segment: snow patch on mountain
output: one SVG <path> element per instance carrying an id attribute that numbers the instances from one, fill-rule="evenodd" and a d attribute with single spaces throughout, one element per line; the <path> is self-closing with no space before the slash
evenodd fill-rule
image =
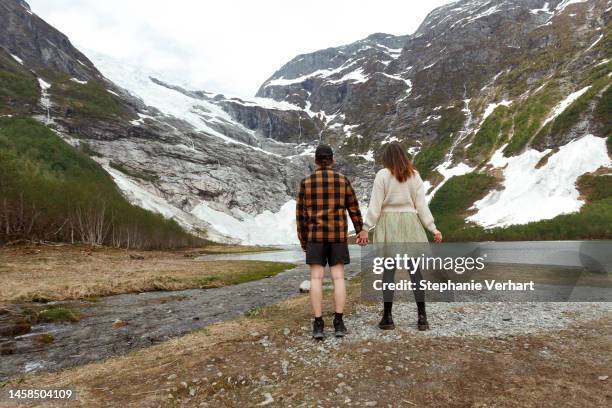
<path id="1" fill-rule="evenodd" d="M 191 97 L 177 90 L 162 85 L 152 80 L 152 78 L 161 76 L 147 71 L 142 68 L 133 66 L 95 52 L 89 52 L 89 56 L 98 68 L 105 76 L 118 85 L 127 90 L 135 96 L 141 98 L 146 105 L 159 109 L 163 114 L 183 120 L 198 130 L 219 138 L 228 143 L 242 145 L 269 154 L 275 154 L 231 138 L 211 126 L 212 124 L 229 125 L 235 127 L 248 134 L 254 135 L 253 131 L 236 122 L 217 104 L 204 100 Z"/>
<path id="2" fill-rule="evenodd" d="M 237 240 L 242 244 L 255 245 L 280 245 L 297 244 L 298 242 L 296 231 L 296 204 L 295 200 L 290 200 L 282 206 L 278 212 L 265 211 L 255 216 L 244 213 L 240 214 L 244 219 L 238 219 L 224 212 L 213 209 L 206 202 L 202 202 L 192 210 L 191 214 L 201 219 L 214 226 L 221 233 Z"/>
<path id="3" fill-rule="evenodd" d="M 189 231 L 196 231 L 198 230 L 207 231 L 207 238 L 220 242 L 237 242 L 217 233 L 209 228 L 209 225 L 203 222 L 198 218 L 170 204 L 166 200 L 151 192 L 121 172 L 111 167 L 108 161 L 103 159 L 98 161 L 105 170 L 113 179 L 115 183 L 126 197 L 130 203 L 153 212 L 158 213 L 166 218 L 175 220 L 180 225 Z"/>
<path id="4" fill-rule="evenodd" d="M 369 162 L 374 162 L 374 151 L 372 150 L 368 150 L 368 152 L 364 154 L 350 154 L 351 157 L 360 157 Z"/>
<path id="5" fill-rule="evenodd" d="M 481 120 L 481 126 L 485 119 L 489 116 L 490 116 L 498 106 L 503 106 L 507 107 L 511 105 L 513 101 L 509 101 L 505 99 L 501 101 L 496 103 L 491 103 L 486 107 Z"/>
<path id="6" fill-rule="evenodd" d="M 585 93 L 591 86 L 590 85 L 570 94 L 563 100 L 556 105 L 551 112 L 544 122 L 542 126 L 544 126 L 548 123 L 553 120 L 558 116 L 570 105 L 577 99 Z"/>
<path id="7" fill-rule="evenodd" d="M 451 161 L 447 161 L 437 167 L 434 169 L 444 177 L 442 181 L 437 185 L 435 187 L 427 196 L 428 201 L 432 201 L 431 200 L 439 189 L 451 178 L 455 176 L 459 176 L 467 174 L 473 171 L 475 169 L 464 163 L 459 163 L 453 167 Z"/>
<path id="8" fill-rule="evenodd" d="M 329 80 L 329 82 L 334 83 L 340 83 L 350 81 L 354 83 L 361 83 L 366 82 L 369 78 L 364 72 L 363 68 L 358 68 L 355 70 L 347 73 L 343 75 L 340 79 L 334 80 Z"/>
<path id="9" fill-rule="evenodd" d="M 10 54 L 13 59 L 19 63 L 19 64 L 24 65 L 24 64 L 23 60 L 19 57 L 13 54 Z"/>
<path id="10" fill-rule="evenodd" d="M 560 2 L 555 9 L 555 11 L 559 13 L 561 12 L 570 5 L 572 4 L 583 3 L 589 0 L 564 0 Z"/>
<path id="11" fill-rule="evenodd" d="M 543 166 L 535 168 L 539 161 L 551 151 L 538 151 L 531 148 L 520 155 L 504 159 L 500 158 L 502 148 L 496 152 L 489 163 L 506 166 L 503 171 L 504 178 L 502 190 L 493 190 L 482 199 L 475 202 L 472 208 L 478 211 L 466 219 L 487 228 L 513 225 L 554 218 L 559 215 L 578 211 L 584 203 L 580 198 L 575 184 L 579 176 L 596 170 L 600 167 L 610 167 L 612 163 L 607 153 L 606 139 L 589 134 L 560 147 L 558 152 L 551 155 Z"/>

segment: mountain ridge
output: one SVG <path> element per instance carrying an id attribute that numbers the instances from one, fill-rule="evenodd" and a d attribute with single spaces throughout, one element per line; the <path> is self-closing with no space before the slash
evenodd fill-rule
<path id="1" fill-rule="evenodd" d="M 21 59 L 9 38 L 19 37 L 31 49 L 50 28 L 41 24 L 16 0 L 0 0 L 0 6 L 12 12 L 4 31 L 0 30 L 0 48 L 8 52 L 0 71 L 20 76 L 37 98 L 9 93 L 5 97 L 12 110 L 1 113 L 35 115 L 74 146 L 84 146 L 110 174 L 130 201 L 175 219 L 193 231 L 207 230 L 210 238 L 253 243 L 283 243 L 295 241 L 291 204 L 300 178 L 311 170 L 313 147 L 322 140 L 336 148 L 338 169 L 351 177 L 362 201 L 367 198 L 383 144 L 397 140 L 414 156 L 416 166 L 426 180 L 429 197 L 448 196 L 469 175 L 494 174 L 496 182 L 487 193 L 471 195 L 472 207 L 460 210 L 463 224 L 452 227 L 486 236 L 479 223 L 488 227 L 526 222 L 511 213 L 508 220 L 480 220 L 476 215 L 520 192 L 508 182 L 513 162 L 527 159 L 528 168 L 512 177 L 530 176 L 542 185 L 551 184 L 531 199 L 557 204 L 548 218 L 582 208 L 575 182 L 585 173 L 607 174 L 610 164 L 605 142 L 598 141 L 609 136 L 610 3 L 602 0 L 570 1 L 513 0 L 497 1 L 462 0 L 433 10 L 413 34 L 398 37 L 378 32 L 356 42 L 296 56 L 265 81 L 253 99 L 235 98 L 173 84 L 160 76 L 89 51 L 93 69 L 87 78 L 70 67 L 79 65 L 79 50 L 60 52 L 63 48 Z M 593 163 L 572 164 L 573 153 L 560 149 L 576 139 L 595 152 Z M 572 167 L 572 178 L 560 183 L 553 165 Z M 34 18 L 41 31 L 38 37 L 18 25 Z M 52 106 L 44 108 L 41 102 L 45 94 Z M 70 59 L 64 70 L 56 67 L 64 59 Z M 263 227 L 269 232 L 264 238 L 258 235 Z"/>

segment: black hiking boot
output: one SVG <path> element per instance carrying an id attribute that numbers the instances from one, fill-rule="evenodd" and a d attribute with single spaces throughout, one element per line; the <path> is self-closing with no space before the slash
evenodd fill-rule
<path id="1" fill-rule="evenodd" d="M 420 331 L 424 331 L 429 330 L 429 326 L 426 315 L 419 315 L 418 318 L 417 325 L 417 329 Z"/>
<path id="2" fill-rule="evenodd" d="M 335 337 L 339 338 L 343 337 L 347 334 L 347 330 L 345 326 L 342 318 L 335 318 L 333 322 L 335 333 Z"/>
<path id="3" fill-rule="evenodd" d="M 312 335 L 313 339 L 318 340 L 322 340 L 324 337 L 324 321 L 321 319 L 315 319 L 313 323 L 313 333 Z"/>
<path id="4" fill-rule="evenodd" d="M 393 330 L 396 328 L 395 327 L 391 313 L 384 313 L 382 318 L 378 325 L 379 328 L 383 330 Z"/>

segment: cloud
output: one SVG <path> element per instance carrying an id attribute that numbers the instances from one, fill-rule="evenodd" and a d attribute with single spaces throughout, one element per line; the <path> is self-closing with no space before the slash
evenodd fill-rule
<path id="1" fill-rule="evenodd" d="M 167 1 L 151 0 L 29 0 L 32 10 L 68 36 L 77 47 L 91 50 L 142 65 L 149 69 L 165 73 L 197 88 L 239 96 L 252 96 L 258 88 L 272 73 L 297 54 L 353 42 L 375 32 L 383 32 L 400 35 L 414 32 L 427 13 L 436 6 L 447 3 L 448 0 L 421 1 L 379 0 L 375 1 L 343 0 L 313 0 L 306 2 L 274 0 L 238 0 L 218 2 L 209 2 L 194 0 Z"/>

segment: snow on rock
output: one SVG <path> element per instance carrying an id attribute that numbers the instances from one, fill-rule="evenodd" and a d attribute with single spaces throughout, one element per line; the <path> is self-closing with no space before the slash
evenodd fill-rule
<path id="1" fill-rule="evenodd" d="M 387 144 L 393 142 L 398 142 L 401 140 L 395 136 L 387 136 L 382 142 L 381 140 L 381 145 Z"/>
<path id="2" fill-rule="evenodd" d="M 340 83 L 348 81 L 350 81 L 354 83 L 361 83 L 366 82 L 369 78 L 364 72 L 362 68 L 359 68 L 355 70 L 345 74 L 339 79 L 337 80 L 331 80 L 328 82 L 333 83 Z"/>
<path id="3" fill-rule="evenodd" d="M 583 3 L 589 0 L 564 0 L 560 2 L 555 9 L 555 11 L 560 13 L 561 12 L 567 7 L 572 4 Z"/>
<path id="4" fill-rule="evenodd" d="M 70 80 L 74 82 L 82 85 L 87 84 L 88 81 L 80 80 L 77 78 L 71 78 Z"/>
<path id="5" fill-rule="evenodd" d="M 539 168 L 535 166 L 550 150 L 541 152 L 530 149 L 518 156 L 502 159 L 501 152 L 505 145 L 495 153 L 490 163 L 496 166 L 506 166 L 503 171 L 504 178 L 503 189 L 492 191 L 482 199 L 474 203 L 473 208 L 478 211 L 467 219 L 487 228 L 501 226 L 506 226 L 553 218 L 559 215 L 578 211 L 583 204 L 575 185 L 577 178 L 583 174 L 594 171 L 602 166 L 609 167 L 612 163 L 607 153 L 606 140 L 589 134 L 560 147 L 559 151 L 549 157 L 545 165 Z"/>
<path id="6" fill-rule="evenodd" d="M 544 122 L 542 126 L 544 126 L 548 123 L 553 120 L 558 116 L 570 105 L 577 99 L 585 93 L 591 86 L 589 85 L 577 91 L 572 93 L 569 95 L 555 106 L 547 118 Z"/>
<path id="7" fill-rule="evenodd" d="M 12 58 L 20 64 L 23 65 L 24 63 L 22 59 L 17 56 L 13 54 L 10 54 Z"/>
<path id="8" fill-rule="evenodd" d="M 377 72 L 377 74 L 380 74 L 388 78 L 403 82 L 404 83 L 405 83 L 408 88 L 407 92 L 410 92 L 412 88 L 412 84 L 411 80 L 402 78 L 402 77 L 396 75 L 392 75 L 381 72 Z"/>
<path id="9" fill-rule="evenodd" d="M 51 84 L 50 84 L 41 78 L 38 78 L 38 82 L 41 89 L 41 96 L 39 102 L 42 107 L 46 110 L 46 115 L 45 120 L 47 123 L 51 121 L 51 116 L 50 111 L 51 105 L 51 101 L 48 90 L 51 88 Z"/>
<path id="10" fill-rule="evenodd" d="M 366 160 L 367 161 L 372 162 L 376 159 L 374 159 L 374 154 L 373 150 L 369 150 L 367 153 L 363 154 L 351 154 L 348 156 L 355 157 L 360 157 Z"/>
<path id="11" fill-rule="evenodd" d="M 295 222 L 296 216 L 295 212 L 296 204 L 295 200 L 290 200 L 282 206 L 278 212 L 264 211 L 263 213 L 253 216 L 243 213 L 240 214 L 243 219 L 236 218 L 224 212 L 213 209 L 206 202 L 202 202 L 192 210 L 191 214 L 204 221 L 214 226 L 217 231 L 222 234 L 235 239 L 244 244 L 259 245 L 297 244 L 296 226 Z"/>
<path id="12" fill-rule="evenodd" d="M 434 121 L 437 120 L 441 119 L 441 115 L 428 115 L 428 117 L 423 121 L 420 123 L 423 125 L 427 124 L 429 121 L 434 120 Z"/>
<path id="13" fill-rule="evenodd" d="M 276 86 L 285 86 L 293 84 L 298 84 L 310 78 L 316 77 L 323 78 L 327 78 L 336 74 L 338 74 L 346 70 L 353 65 L 357 63 L 359 59 L 355 60 L 348 60 L 338 68 L 330 69 L 320 69 L 296 78 L 286 78 L 282 77 L 268 81 L 263 87 Z M 355 71 L 362 71 L 360 68 L 345 75 L 361 78 L 360 74 Z M 340 79 L 332 82 L 342 82 L 346 79 Z M 350 77 L 346 80 L 354 78 Z"/>
<path id="14" fill-rule="evenodd" d="M 491 103 L 486 107 L 481 120 L 481 126 L 487 117 L 491 115 L 498 106 L 503 106 L 507 107 L 511 105 L 513 101 L 509 101 L 505 99 L 497 103 Z"/>
<path id="15" fill-rule="evenodd" d="M 494 152 L 490 159 L 488 163 L 494 167 L 496 167 L 500 168 L 505 166 L 508 162 L 508 158 L 506 158 L 503 154 L 504 149 L 507 147 L 508 143 L 507 143 L 503 145 L 502 145 L 499 149 Z"/>
<path id="16" fill-rule="evenodd" d="M 245 146 L 271 155 L 275 154 L 236 140 L 224 134 L 211 126 L 211 124 L 229 124 L 239 128 L 248 133 L 253 134 L 254 132 L 237 123 L 219 105 L 203 100 L 190 97 L 176 90 L 168 88 L 153 81 L 151 77 L 160 77 L 159 74 L 153 74 L 142 69 L 94 52 L 90 52 L 90 57 L 101 72 L 108 78 L 121 87 L 127 90 L 134 95 L 142 99 L 145 104 L 159 109 L 163 114 L 183 120 L 198 130 L 219 138 L 229 143 Z"/>
<path id="17" fill-rule="evenodd" d="M 530 12 L 532 14 L 546 13 L 548 14 L 552 13 L 552 12 L 549 7 L 549 2 L 546 2 L 541 9 L 531 9 Z"/>
<path id="18" fill-rule="evenodd" d="M 288 111 L 301 111 L 302 109 L 298 106 L 285 101 L 277 101 L 273 99 L 269 98 L 255 97 L 251 97 L 249 100 L 237 98 L 228 99 L 228 101 L 237 103 L 241 104 L 245 106 L 259 106 L 268 109 Z"/>
<path id="19" fill-rule="evenodd" d="M 601 40 L 604 36 L 605 35 L 601 34 L 600 35 L 585 51 L 586 52 L 590 50 L 601 41 Z"/>
<path id="20" fill-rule="evenodd" d="M 352 129 L 361 126 L 358 124 L 355 125 L 344 125 L 343 128 L 343 132 L 345 133 L 345 137 L 348 138 L 352 137 L 353 135 Z M 355 138 L 356 137 L 361 140 L 362 136 L 358 134 L 355 134 Z"/>
<path id="21" fill-rule="evenodd" d="M 109 173 L 120 190 L 125 195 L 129 202 L 133 204 L 153 212 L 160 214 L 166 218 L 174 220 L 187 230 L 192 231 L 198 229 L 207 231 L 207 238 L 215 240 L 219 242 L 235 242 L 220 234 L 216 234 L 209 226 L 192 215 L 167 202 L 164 198 L 158 196 L 147 190 L 136 182 L 121 172 L 111 167 L 107 161 L 102 159 L 98 161 L 104 169 Z"/>

